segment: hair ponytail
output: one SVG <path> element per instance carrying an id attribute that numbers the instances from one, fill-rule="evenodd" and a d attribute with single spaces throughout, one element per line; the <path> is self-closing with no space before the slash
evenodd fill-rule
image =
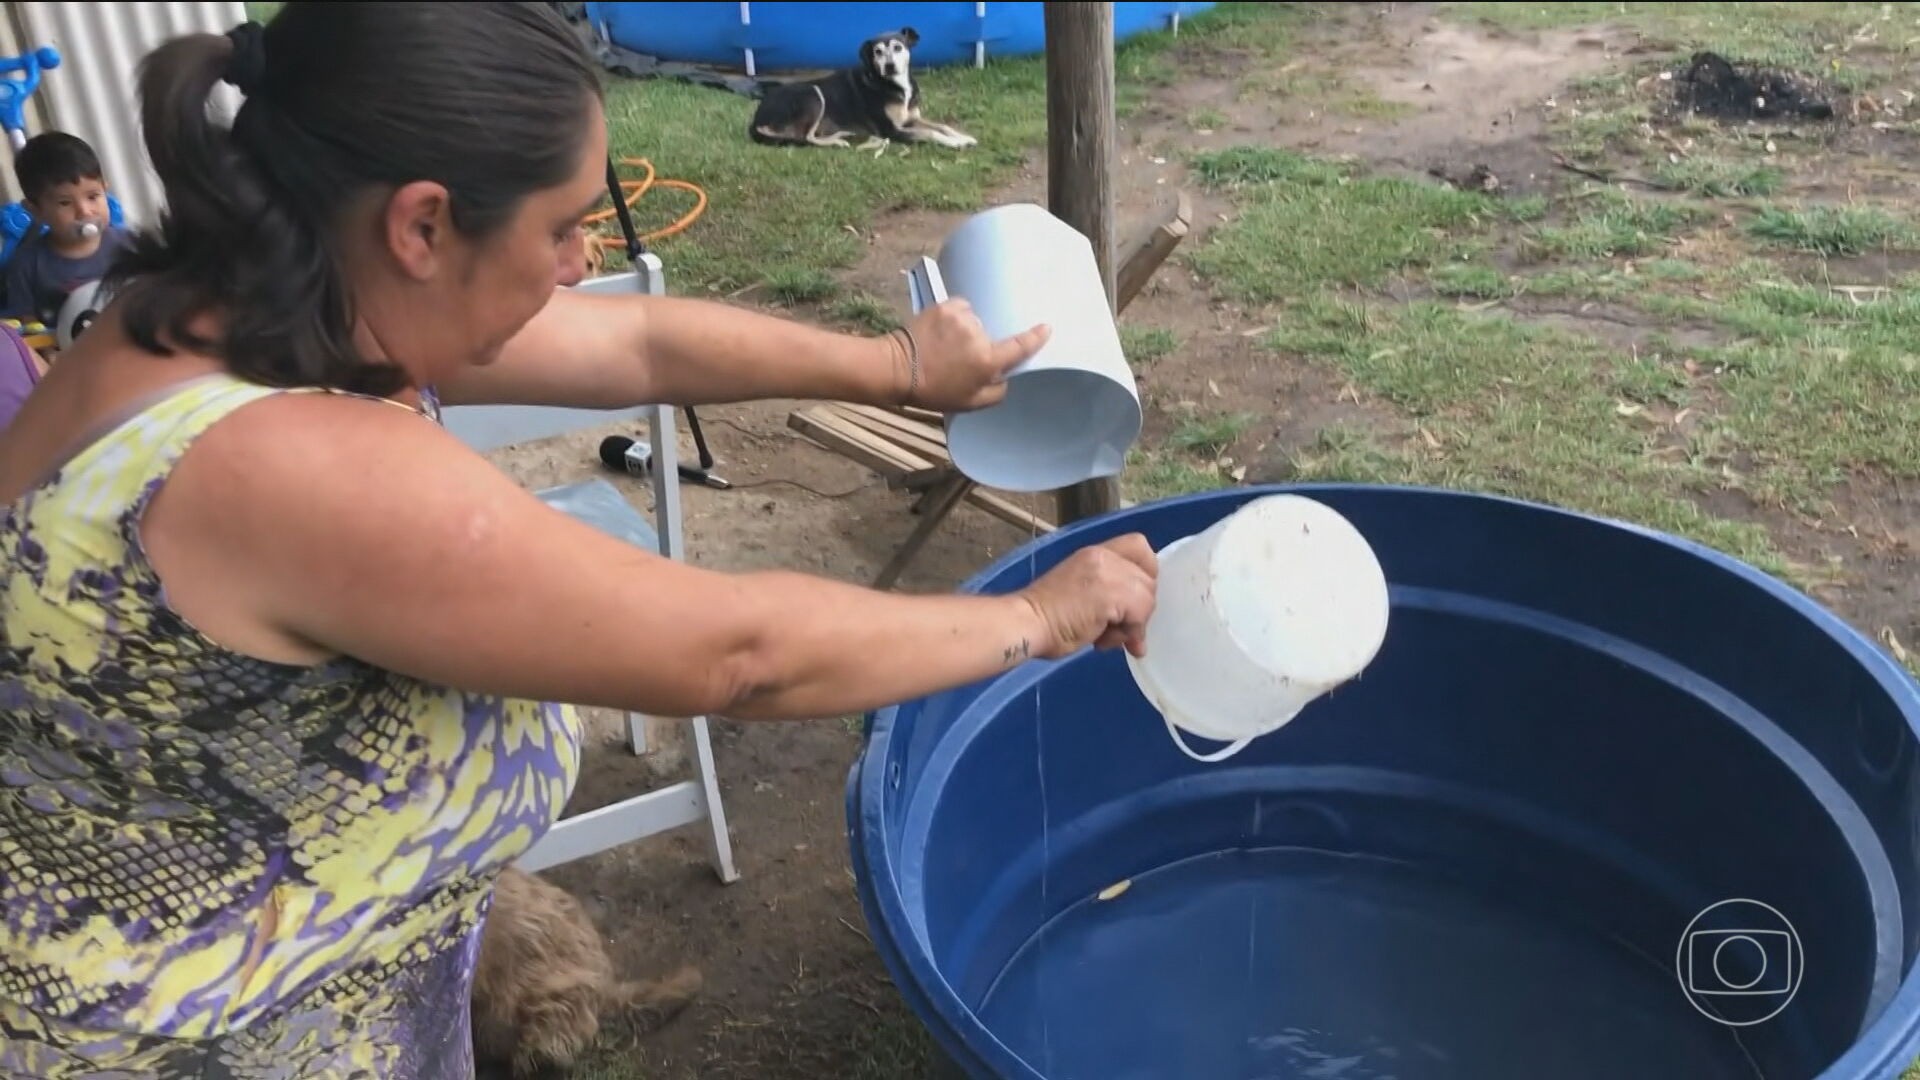
<path id="1" fill-rule="evenodd" d="M 399 367 L 366 361 L 355 347 L 347 295 L 315 223 L 287 211 L 261 168 L 242 148 L 235 131 L 217 125 L 208 113 L 212 92 L 225 78 L 235 45 L 230 37 L 202 34 L 169 41 L 144 59 L 140 74 L 141 115 L 147 149 L 167 199 L 157 230 L 136 235 L 114 265 L 108 287 L 121 299 L 129 337 L 145 350 L 168 356 L 177 347 L 219 356 L 237 376 L 270 385 L 320 385 L 358 392 L 389 394 L 405 383 Z M 211 312 L 224 323 L 216 339 L 196 330 L 197 319 Z M 234 126 L 261 110 L 263 102 L 247 100 Z"/>
<path id="2" fill-rule="evenodd" d="M 217 356 L 238 376 L 272 386 L 308 385 L 387 395 L 405 385 L 399 366 L 365 359 L 356 346 L 351 298 L 330 242 L 342 207 L 366 186 L 432 179 L 449 188 L 457 227 L 476 236 L 502 225 L 525 195 L 572 176 L 585 132 L 587 97 L 599 93 L 598 78 L 579 43 L 547 5 L 519 3 L 289 4 L 267 28 L 245 27 L 229 35 L 190 35 L 159 46 L 141 64 L 139 87 L 145 142 L 168 201 L 157 228 L 135 235 L 117 259 L 107 282 L 133 341 L 159 356 L 182 348 Z M 208 115 L 213 90 L 224 80 L 241 84 L 246 99 L 229 129 Z M 202 316 L 214 316 L 214 337 L 197 329 Z"/>

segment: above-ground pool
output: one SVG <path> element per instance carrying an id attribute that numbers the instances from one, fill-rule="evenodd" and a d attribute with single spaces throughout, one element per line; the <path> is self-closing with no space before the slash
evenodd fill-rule
<path id="1" fill-rule="evenodd" d="M 1341 511 L 1377 550 L 1392 593 L 1387 643 L 1367 672 L 1223 763 L 1200 765 L 1177 750 L 1115 652 L 1086 652 L 875 713 L 847 792 L 853 867 L 873 939 L 907 1002 L 961 1072 L 985 1080 L 1893 1080 L 1920 1049 L 1920 687 L 1873 643 L 1801 594 L 1717 552 L 1637 528 L 1513 500 L 1431 490 L 1341 485 L 1227 490 L 1145 505 L 1066 527 L 1005 558 L 967 586 L 994 595 L 1020 587 L 1080 547 L 1139 530 L 1160 550 L 1271 490 L 1296 490 Z"/>
<path id="2" fill-rule="evenodd" d="M 912 26 L 921 37 L 913 56 L 918 65 L 977 63 L 989 57 L 1026 55 L 1044 50 L 1043 2 L 960 3 L 821 2 L 810 4 L 790 2 L 733 3 L 713 2 L 589 2 L 584 5 L 588 21 L 606 40 L 626 50 L 667 61 L 737 67 L 752 73 L 850 67 L 862 41 L 879 33 Z M 1216 6 L 1212 3 L 1115 2 L 1115 39 L 1175 26 L 1176 20 Z"/>

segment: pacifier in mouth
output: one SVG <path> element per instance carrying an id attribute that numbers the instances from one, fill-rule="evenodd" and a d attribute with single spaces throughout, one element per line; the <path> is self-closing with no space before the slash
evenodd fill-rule
<path id="1" fill-rule="evenodd" d="M 102 230 L 101 224 L 94 220 L 89 219 L 76 222 L 69 228 L 69 239 L 77 241 L 82 241 L 94 239 L 100 235 Z"/>

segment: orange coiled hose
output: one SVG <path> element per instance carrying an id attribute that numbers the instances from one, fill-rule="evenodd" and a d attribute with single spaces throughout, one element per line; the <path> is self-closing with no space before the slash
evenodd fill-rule
<path id="1" fill-rule="evenodd" d="M 696 195 L 696 202 L 692 209 L 668 226 L 640 235 L 642 242 L 649 242 L 677 234 L 692 225 L 706 210 L 709 196 L 700 186 L 687 181 L 672 179 L 659 179 L 652 163 L 646 158 L 622 158 L 619 165 L 645 169 L 643 179 L 621 182 L 625 205 L 632 209 L 653 187 L 670 188 L 688 191 Z M 589 233 L 589 239 L 597 254 L 606 250 L 625 250 L 624 236 Z M 590 228 L 613 219 L 618 211 L 613 207 L 589 214 L 582 224 Z"/>

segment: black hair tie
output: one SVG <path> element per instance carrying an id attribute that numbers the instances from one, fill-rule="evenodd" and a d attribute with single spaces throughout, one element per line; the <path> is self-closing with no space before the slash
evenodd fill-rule
<path id="1" fill-rule="evenodd" d="M 232 51 L 222 78 L 246 95 L 251 96 L 260 89 L 266 74 L 266 53 L 264 37 L 265 27 L 257 22 L 249 21 L 234 28 L 226 34 L 232 43 Z"/>

